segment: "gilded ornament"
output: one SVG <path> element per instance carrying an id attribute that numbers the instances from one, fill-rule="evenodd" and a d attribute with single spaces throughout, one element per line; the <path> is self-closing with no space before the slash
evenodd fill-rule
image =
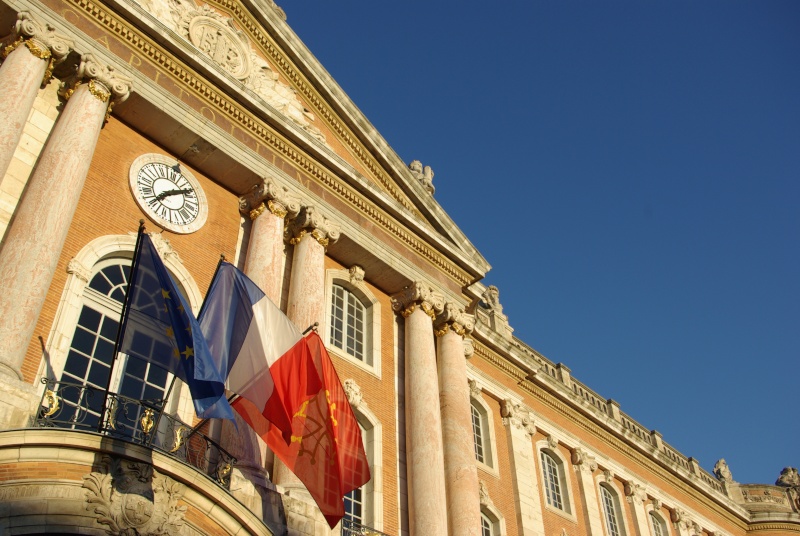
<path id="1" fill-rule="evenodd" d="M 47 406 L 48 410 L 44 413 L 44 417 L 48 417 L 53 415 L 60 407 L 60 401 L 58 397 L 54 391 L 47 389 L 45 393 L 44 397 L 47 402 Z"/>
<path id="2" fill-rule="evenodd" d="M 140 424 L 143 432 L 147 435 L 151 432 L 153 428 L 155 423 L 153 418 L 154 412 L 151 408 L 147 408 L 142 416 L 140 420 Z"/>
<path id="3" fill-rule="evenodd" d="M 107 424 L 108 428 L 112 430 L 116 430 L 116 425 L 115 418 L 117 410 L 118 404 L 118 399 L 115 397 L 111 398 L 106 412 L 107 414 Z"/>
<path id="4" fill-rule="evenodd" d="M 92 78 L 88 83 L 88 89 L 91 95 L 92 95 L 104 103 L 109 101 L 110 96 L 110 92 Z"/>
<path id="5" fill-rule="evenodd" d="M 255 220 L 258 217 L 265 211 L 266 207 L 266 206 L 262 201 L 262 203 L 258 205 L 255 209 L 253 209 L 249 212 L 249 216 L 251 220 Z"/>
<path id="6" fill-rule="evenodd" d="M 301 230 L 297 235 L 289 240 L 289 244 L 294 245 L 299 244 L 302 240 L 308 233 L 306 230 Z"/>
<path id="7" fill-rule="evenodd" d="M 184 432 L 190 429 L 184 426 L 179 426 L 175 431 L 175 442 L 173 448 L 168 452 L 174 453 L 182 446 L 185 438 L 184 436 Z"/>
<path id="8" fill-rule="evenodd" d="M 403 309 L 402 308 L 401 314 L 404 318 L 408 318 L 416 309 L 416 304 L 412 303 L 407 307 Z"/>
<path id="9" fill-rule="evenodd" d="M 436 315 L 434 311 L 434 309 L 431 305 L 431 304 L 426 301 L 423 301 L 419 303 L 421 308 L 431 319 L 435 319 Z"/>
<path id="10" fill-rule="evenodd" d="M 232 471 L 232 467 L 231 463 L 227 462 L 219 467 L 217 471 L 217 476 L 219 481 L 223 481 L 229 476 Z"/>
<path id="11" fill-rule="evenodd" d="M 284 206 L 277 202 L 273 200 L 268 200 L 267 205 L 271 213 L 280 218 L 285 218 L 288 213 L 288 211 Z"/>
<path id="12" fill-rule="evenodd" d="M 312 237 L 317 240 L 317 242 L 325 248 L 329 245 L 330 240 L 320 231 L 318 229 L 314 229 L 311 234 Z"/>

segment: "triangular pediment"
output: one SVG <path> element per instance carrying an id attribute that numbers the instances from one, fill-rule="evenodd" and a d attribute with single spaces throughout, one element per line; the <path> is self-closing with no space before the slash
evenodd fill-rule
<path id="1" fill-rule="evenodd" d="M 197 3 L 192 0 L 133 0 L 171 33 L 197 58 L 199 67 L 216 70 L 213 74 L 241 93 L 234 98 L 264 110 L 271 126 L 282 137 L 275 143 L 286 143 L 288 152 L 302 152 L 311 156 L 310 163 L 326 165 L 324 171 L 310 170 L 309 175 L 329 174 L 328 183 L 339 181 L 365 197 L 429 242 L 440 246 L 464 263 L 474 265 L 470 271 L 486 273 L 488 265 L 433 197 L 432 171 L 418 162 L 404 163 L 300 40 L 287 24 L 283 11 L 270 0 L 212 0 L 206 3 Z"/>

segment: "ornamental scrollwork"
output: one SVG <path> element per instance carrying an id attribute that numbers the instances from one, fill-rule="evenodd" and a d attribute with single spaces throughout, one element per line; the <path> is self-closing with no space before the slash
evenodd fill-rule
<path id="1" fill-rule="evenodd" d="M 254 220 L 266 210 L 278 217 L 291 219 L 297 216 L 301 209 L 300 198 L 295 195 L 286 187 L 271 179 L 263 178 L 260 182 L 254 185 L 251 190 L 239 198 L 240 212 Z"/>
<path id="2" fill-rule="evenodd" d="M 111 534 L 126 536 L 155 536 L 181 534 L 184 528 L 186 507 L 177 505 L 186 490 L 184 485 L 156 472 L 150 464 L 132 461 L 104 455 L 101 469 L 84 476 L 83 486 L 86 490 L 86 509 L 93 512 L 97 523 L 105 526 Z"/>
<path id="3" fill-rule="evenodd" d="M 54 66 L 64 60 L 74 47 L 74 42 L 65 35 L 58 33 L 54 27 L 48 24 L 44 24 L 39 21 L 28 11 L 21 11 L 17 16 L 17 20 L 14 27 L 15 40 L 2 51 L 2 58 L 6 57 L 19 46 L 24 45 L 36 57 L 48 61 L 42 82 L 43 87 L 50 79 Z"/>
<path id="4" fill-rule="evenodd" d="M 516 403 L 509 399 L 506 399 L 501 402 L 501 411 L 502 421 L 505 426 L 513 426 L 518 429 L 525 431 L 529 436 L 533 436 L 536 432 L 536 428 L 534 420 L 534 414 L 526 409 L 520 404 Z"/>
<path id="5" fill-rule="evenodd" d="M 444 307 L 435 320 L 435 334 L 440 337 L 445 335 L 451 330 L 462 337 L 472 332 L 474 328 L 474 316 L 467 314 L 456 304 L 449 302 L 444 304 Z"/>
<path id="6" fill-rule="evenodd" d="M 598 468 L 598 464 L 595 457 L 580 447 L 576 447 L 571 454 L 571 460 L 572 464 L 582 469 L 592 472 Z"/>
<path id="7" fill-rule="evenodd" d="M 298 215 L 292 222 L 290 227 L 287 231 L 290 243 L 295 245 L 301 242 L 304 237 L 308 235 L 325 248 L 332 243 L 336 242 L 340 236 L 340 226 L 332 220 L 328 219 L 320 210 L 313 206 L 304 206 L 300 211 Z"/>
<path id="8" fill-rule="evenodd" d="M 634 504 L 634 501 L 638 501 L 639 503 L 643 503 L 647 498 L 647 494 L 645 488 L 639 484 L 630 481 L 625 483 L 624 487 L 624 491 L 626 498 L 627 502 Z"/>
<path id="9" fill-rule="evenodd" d="M 434 291 L 432 287 L 423 281 L 416 281 L 398 293 L 394 294 L 391 298 L 392 307 L 394 311 L 399 313 L 405 318 L 411 315 L 418 307 L 434 321 L 437 315 L 444 310 L 444 296 Z"/>

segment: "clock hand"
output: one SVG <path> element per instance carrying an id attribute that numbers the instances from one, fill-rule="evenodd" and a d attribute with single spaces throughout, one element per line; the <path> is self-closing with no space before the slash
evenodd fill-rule
<path id="1" fill-rule="evenodd" d="M 165 191 L 157 195 L 155 198 L 157 201 L 161 201 L 166 197 L 179 194 L 183 194 L 190 193 L 193 189 L 175 189 L 171 190 Z"/>

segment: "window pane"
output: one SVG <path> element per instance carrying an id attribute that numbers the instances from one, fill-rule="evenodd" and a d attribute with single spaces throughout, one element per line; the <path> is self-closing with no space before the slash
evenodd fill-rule
<path id="1" fill-rule="evenodd" d="M 614 497 L 611 493 L 605 486 L 601 486 L 600 489 L 601 494 L 607 529 L 610 536 L 620 536 L 620 534 Z"/>
<path id="2" fill-rule="evenodd" d="M 547 502 L 550 506 L 563 510 L 563 505 L 560 482 L 559 467 L 553 458 L 542 450 L 541 455 L 542 465 Z"/>

